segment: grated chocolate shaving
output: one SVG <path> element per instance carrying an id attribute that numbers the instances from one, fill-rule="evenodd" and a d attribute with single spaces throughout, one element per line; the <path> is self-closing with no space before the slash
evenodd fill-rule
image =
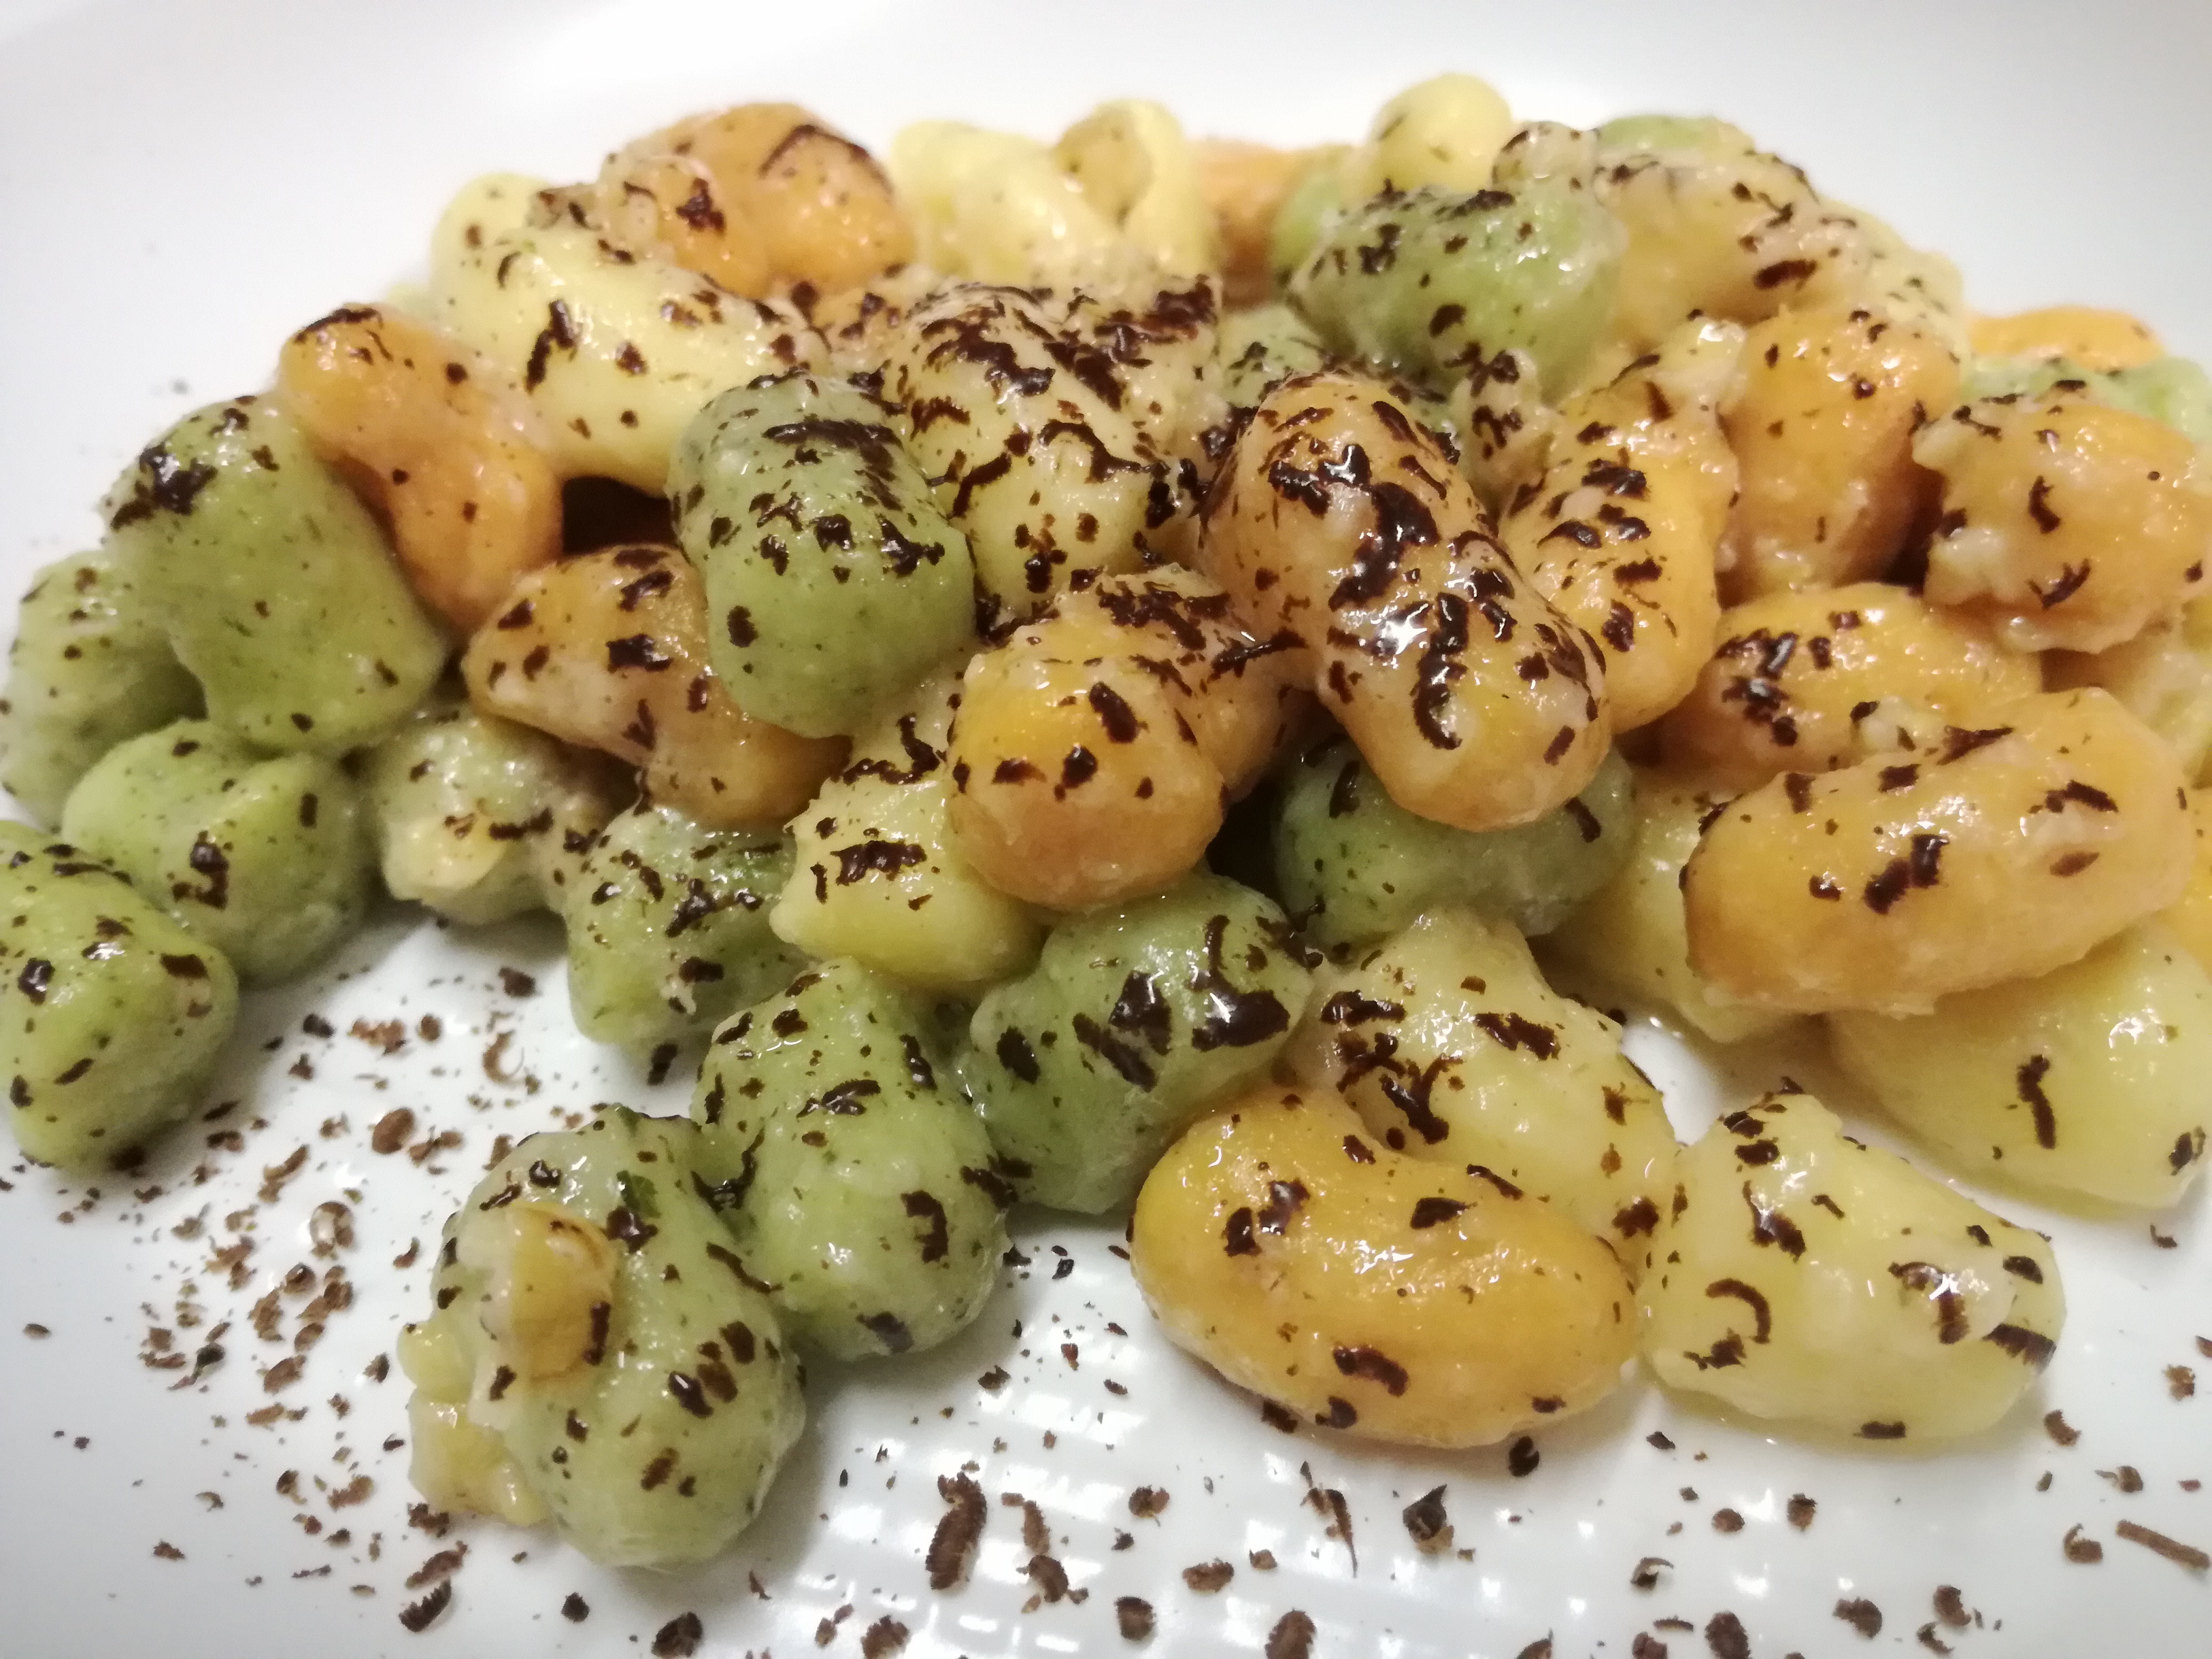
<path id="1" fill-rule="evenodd" d="M 1293 1609 L 1282 1616 L 1270 1630 L 1263 1649 L 1264 1659 L 1310 1659 L 1316 1627 L 1313 1620 L 1303 1611 Z"/>
<path id="2" fill-rule="evenodd" d="M 1883 1624 L 1883 1614 L 1875 1603 L 1864 1598 L 1838 1599 L 1832 1611 L 1835 1618 L 1851 1626 L 1863 1638 L 1871 1640 L 1879 1634 Z"/>
<path id="3" fill-rule="evenodd" d="M 650 1650 L 656 1659 L 689 1659 L 696 1653 L 704 1634 L 702 1621 L 696 1613 L 686 1611 L 667 1622 L 655 1633 Z"/>
<path id="4" fill-rule="evenodd" d="M 987 1509 L 981 1488 L 965 1473 L 939 1478 L 939 1490 L 948 1508 L 934 1530 L 925 1559 L 931 1589 L 942 1592 L 964 1583 L 971 1568 L 974 1553 L 986 1520 Z"/>
<path id="5" fill-rule="evenodd" d="M 2119 1537 L 2138 1544 L 2165 1558 L 2194 1571 L 2202 1572 L 2212 1568 L 2212 1555 L 2199 1548 L 2182 1543 L 2166 1535 L 2130 1521 L 2122 1520 L 2114 1528 Z"/>
<path id="6" fill-rule="evenodd" d="M 1188 1588 L 1200 1594 L 1216 1594 L 1230 1583 L 1234 1574 L 1233 1565 L 1225 1560 L 1216 1559 L 1184 1569 L 1182 1577 Z"/>

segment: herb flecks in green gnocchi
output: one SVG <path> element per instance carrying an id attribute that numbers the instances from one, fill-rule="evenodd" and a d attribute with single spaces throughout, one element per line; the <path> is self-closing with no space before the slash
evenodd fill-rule
<path id="1" fill-rule="evenodd" d="M 362 773 L 386 889 L 396 897 L 416 901 L 459 922 L 487 925 L 536 908 L 564 909 L 582 856 L 615 811 L 618 794 L 611 769 L 538 732 L 477 710 L 463 701 L 427 703 L 407 726 L 368 752 Z"/>
<path id="2" fill-rule="evenodd" d="M 112 552 L 105 549 L 56 562 L 40 569 L 21 602 L 0 715 L 0 783 L 42 823 L 57 823 L 69 789 L 116 743 L 200 712 L 200 689 L 170 647 L 164 620 Z"/>
<path id="3" fill-rule="evenodd" d="M 1308 750 L 1285 768 L 1272 849 L 1279 895 L 1310 939 L 1327 948 L 1358 945 L 1398 930 L 1437 903 L 1463 902 L 1534 935 L 1548 933 L 1578 903 L 1607 882 L 1627 860 L 1638 822 L 1632 774 L 1618 755 L 1607 757 L 1588 787 L 1562 806 L 1524 826 L 1480 833 L 1460 830 L 1407 811 L 1393 801 L 1349 741 L 1340 739 Z"/>
<path id="4" fill-rule="evenodd" d="M 445 664 L 447 643 L 401 575 L 382 530 L 343 480 L 315 455 L 298 426 L 276 403 L 249 397 L 209 407 L 187 416 L 140 453 L 103 502 L 111 552 L 204 691 L 209 720 L 265 750 L 336 755 L 386 733 L 422 699 Z"/>
<path id="5" fill-rule="evenodd" d="M 374 853 L 359 786 L 338 763 L 315 754 L 269 755 L 210 721 L 183 721 L 116 745 L 72 790 L 63 813 L 64 834 L 116 868 L 193 934 L 225 952 L 248 985 L 282 982 L 313 967 L 360 927 L 374 884 Z"/>
<path id="6" fill-rule="evenodd" d="M 772 836 L 707 829 L 671 809 L 644 803 L 618 817 L 592 842 L 573 878 L 563 912 L 568 931 L 570 1004 L 579 1028 L 589 1037 L 641 1053 L 702 1034 L 729 1012 L 788 976 L 794 959 L 769 929 L 768 905 L 790 868 L 790 848 Z"/>
<path id="7" fill-rule="evenodd" d="M 1610 317 L 1626 237 L 1615 219 L 1587 192 L 1546 181 L 1509 191 L 1486 187 L 1467 192 L 1430 187 L 1382 193 L 1352 210 L 1331 228 L 1290 284 L 1291 300 L 1338 349 L 1442 388 L 1460 373 L 1510 350 L 1529 352 L 1547 391 L 1556 395 L 1572 386 Z"/>

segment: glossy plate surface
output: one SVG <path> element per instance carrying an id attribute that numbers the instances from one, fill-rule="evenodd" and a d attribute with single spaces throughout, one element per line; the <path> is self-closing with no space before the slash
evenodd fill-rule
<path id="1" fill-rule="evenodd" d="M 921 1656 L 1124 1654 L 1115 1599 L 1152 1603 L 1156 1652 L 1255 1651 L 1292 1608 L 1315 1621 L 1316 1655 L 1560 1656 L 1736 1654 L 1727 1613 L 1759 1659 L 1905 1650 L 2004 1656 L 2212 1651 L 2212 1585 L 2113 1534 L 2121 1518 L 2212 1547 L 2212 1254 L 2199 1198 L 2164 1217 L 2065 1217 L 2002 1194 L 1990 1202 L 2057 1237 L 2073 1309 L 2062 1352 L 2039 1390 L 1996 1431 L 1934 1455 L 1814 1443 L 1705 1416 L 1637 1381 L 1604 1410 L 1540 1438 L 1540 1466 L 1516 1478 L 1501 1453 L 1399 1458 L 1315 1432 L 1288 1436 L 1155 1336 L 1106 1225 L 1062 1229 L 1027 1217 L 1004 1291 L 953 1349 L 899 1367 L 817 1374 L 811 1428 L 755 1530 L 714 1567 L 675 1577 L 600 1571 L 539 1534 L 466 1525 L 436 1540 L 408 1523 L 403 1379 L 364 1375 L 423 1298 L 425 1272 L 391 1263 L 436 1230 L 494 1146 L 607 1100 L 676 1111 L 684 1095 L 573 1034 L 550 922 L 464 938 L 395 911 L 315 982 L 253 1000 L 213 1100 L 237 1104 L 184 1133 L 135 1178 L 85 1188 L 0 1163 L 0 1649 L 25 1656 L 644 1654 L 678 1614 L 697 1614 L 704 1655 L 888 1652 L 888 1619 Z M 1522 112 L 1584 122 L 1643 107 L 1719 112 L 1962 265 L 1984 310 L 2076 299 L 2136 310 L 2183 353 L 2212 356 L 2212 240 L 2200 162 L 2212 149 L 2212 11 L 2196 0 L 2108 4 L 1595 5 L 1040 4 L 402 3 L 343 9 L 257 0 L 99 4 L 0 3 L 0 586 L 94 537 L 93 501 L 140 444 L 185 408 L 261 384 L 288 330 L 411 273 L 446 196 L 479 170 L 582 175 L 614 144 L 689 111 L 756 97 L 803 100 L 872 143 L 927 113 L 1049 134 L 1102 97 L 1142 93 L 1172 103 L 1194 131 L 1293 141 L 1354 136 L 1389 92 L 1447 66 L 1492 77 Z M 1850 1109 L 1815 1060 L 1768 1049 L 1714 1064 L 1644 1020 L 1629 1039 L 1686 1134 L 1786 1072 Z M 921 1569 L 942 1475 L 966 1467 L 994 1500 L 972 1583 L 934 1595 Z M 356 1287 L 283 1384 L 309 1296 L 277 1291 L 295 1263 Z M 465 1543 L 449 1611 L 421 1636 L 398 1621 L 428 1558 Z M 1038 1606 L 1019 1499 L 1036 1504 L 1072 1591 Z M 370 1126 L 404 1105 L 424 1139 L 459 1135 L 419 1162 L 370 1152 Z M 1418 1553 L 1400 1511 L 1440 1484 L 1457 1550 Z M 307 1218 L 329 1200 L 351 1206 L 354 1244 L 317 1258 Z M 2076 1523 L 2105 1546 L 2101 1565 L 2069 1563 L 2060 1540 Z M 1832 1609 L 1856 1599 L 1881 1610 L 1881 1633 L 1865 1640 Z M 1187 1586 L 1182 1570 L 1220 1559 L 1236 1575 L 1211 1595 Z M 1170 1495 L 1157 1518 L 1133 1519 L 1129 1493 L 1148 1485 Z M 2204 1395 L 2177 1399 L 2169 1366 L 2203 1369 Z M 275 1341 L 256 1334 L 252 1306 L 276 1290 Z M 2057 1407 L 2081 1435 L 2062 1449 L 2039 1422 Z M 1942 1585 L 1970 1611 L 1964 1629 L 1937 1620 Z"/>

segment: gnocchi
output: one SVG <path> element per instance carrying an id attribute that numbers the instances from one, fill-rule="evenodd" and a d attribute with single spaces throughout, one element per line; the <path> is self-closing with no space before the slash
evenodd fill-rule
<path id="1" fill-rule="evenodd" d="M 1850 1140 L 1831 1112 L 1808 1094 L 1772 1095 L 1725 1116 L 1681 1155 L 1679 1186 L 1650 1248 L 1657 1265 L 1640 1285 L 1644 1354 L 1667 1385 L 1709 1396 L 1755 1418 L 1799 1421 L 1867 1441 L 1922 1443 L 1969 1435 L 2002 1419 L 2054 1354 L 2066 1310 L 2058 1271 L 2047 1239 L 2009 1223 L 1888 1154 Z"/>
<path id="2" fill-rule="evenodd" d="M 324 959 L 362 925 L 371 895 L 374 855 L 359 787 L 336 761 L 314 754 L 267 755 L 209 721 L 180 722 L 118 744 L 71 790 L 62 815 L 63 836 L 110 865 L 194 936 L 222 952 L 248 986 L 281 983 Z"/>
<path id="3" fill-rule="evenodd" d="M 1238 439 L 1208 505 L 1200 563 L 1231 594 L 1252 634 L 1294 647 L 1327 710 L 1342 723 L 1395 800 L 1409 811 L 1471 831 L 1532 822 L 1587 787 L 1608 748 L 1602 659 L 1589 638 L 1520 576 L 1448 450 L 1382 384 L 1358 373 L 1334 371 L 1286 380 L 1269 393 Z"/>
<path id="4" fill-rule="evenodd" d="M 27 1157 L 78 1172 L 131 1167 L 158 1133 L 191 1113 L 236 1020 L 237 981 L 228 960 L 133 890 L 119 873 L 68 845 L 21 825 L 0 823 L 0 895 L 13 919 L 0 948 L 0 1068 L 9 1076 L 7 1125 Z"/>
<path id="5" fill-rule="evenodd" d="M 1393 801 L 1348 741 L 1340 738 L 1307 748 L 1284 771 L 1273 836 L 1273 869 L 1280 898 L 1310 939 L 1329 950 L 1359 945 L 1400 929 L 1436 904 L 1458 902 L 1510 922 L 1527 935 L 1547 933 L 1621 868 L 1638 835 L 1638 809 L 1632 769 L 1616 754 L 1607 757 L 1589 787 L 1554 811 L 1516 828 L 1473 834 L 1407 812 Z"/>
<path id="6" fill-rule="evenodd" d="M 56 823 L 69 790 L 111 747 L 131 737 L 201 712 L 198 684 L 176 659 L 161 617 L 150 608 L 126 568 L 104 550 L 59 560 L 40 569 L 21 602 L 4 693 L 0 693 L 0 783 L 40 823 Z"/>
<path id="7" fill-rule="evenodd" d="M 394 550 L 420 599 L 455 629 L 466 634 L 483 623 L 520 574 L 555 558 L 562 545 L 560 481 L 543 452 L 520 386 L 476 354 L 402 313 L 370 306 L 343 307 L 294 335 L 278 357 L 278 395 L 319 453 L 342 471 L 390 526 Z"/>
<path id="8" fill-rule="evenodd" d="M 709 1202 L 692 1188 L 699 1133 L 692 1124 L 609 1108 L 578 1130 L 530 1135 L 497 1162 L 447 1223 L 433 1280 L 434 1314 L 403 1332 L 398 1354 L 415 1389 L 409 1405 L 413 1483 L 435 1505 L 531 1525 L 548 1518 L 586 1556 L 611 1566 L 677 1566 L 714 1556 L 750 1521 L 805 1420 L 798 1357 Z"/>
<path id="9" fill-rule="evenodd" d="M 673 810 L 642 803 L 614 820 L 584 851 L 566 906 L 569 1000 L 578 1028 L 588 1037 L 642 1054 L 706 1032 L 729 1012 L 788 976 L 796 964 L 769 930 L 767 904 L 790 870 L 790 848 L 777 839 L 700 826 Z"/>
<path id="10" fill-rule="evenodd" d="M 1388 1148 L 1435 1162 L 1470 1165 L 1547 1201 L 1612 1247 L 1635 1278 L 1671 1187 L 1676 1146 L 1656 1089 L 1620 1052 L 1618 1029 L 1602 1015 L 1552 991 L 1511 925 L 1450 908 L 1432 910 L 1346 969 L 1322 973 L 1290 1048 L 1289 1062 L 1302 1084 L 1319 1093 L 1340 1094 Z"/>
<path id="11" fill-rule="evenodd" d="M 663 257 L 623 247 L 593 216 L 582 196 L 549 191 L 534 179 L 497 174 L 472 182 L 450 204 L 432 239 L 429 318 L 519 382 L 542 424 L 548 459 L 562 477 L 605 476 L 654 495 L 664 489 L 670 458 L 688 422 L 714 394 L 810 360 L 819 348 L 801 313 L 784 300 L 741 298 Z"/>
<path id="12" fill-rule="evenodd" d="M 744 714 L 710 665 L 704 584 L 681 553 L 665 547 L 633 544 L 570 557 L 525 577 L 471 643 L 462 662 L 471 702 L 478 710 L 611 755 L 640 769 L 647 793 L 714 829 L 757 829 L 771 825 L 803 805 L 843 756 L 842 742 L 805 738 Z"/>
<path id="13" fill-rule="evenodd" d="M 2161 1208 L 2175 1203 L 2197 1177 L 2212 1117 L 2203 1082 L 2212 1072 L 2212 978 L 2172 933 L 2152 921 L 2124 932 L 2079 960 L 2040 976 L 1942 998 L 1929 1013 L 1902 1018 L 1844 1012 L 1828 1016 L 1830 1043 L 1838 1062 L 1903 1126 L 1962 1171 L 2129 1205 Z"/>
<path id="14" fill-rule="evenodd" d="M 668 482 L 685 556 L 702 576 L 708 618 L 708 652 L 717 677 L 745 714 L 813 738 L 852 733 L 971 641 L 975 620 L 974 568 L 965 537 L 943 517 L 894 425 L 897 414 L 860 386 L 795 371 L 723 394 L 699 412 L 679 445 Z"/>
<path id="15" fill-rule="evenodd" d="M 1965 405 L 1933 422 L 1914 439 L 1914 459 L 1941 477 L 1942 489 L 1925 586 L 1929 599 L 1987 616 L 2016 649 L 2095 651 L 2120 643 L 2200 590 L 2212 549 L 2212 489 L 2192 441 L 2160 421 L 2056 388 L 2044 396 L 1991 398 Z"/>
<path id="16" fill-rule="evenodd" d="M 1788 772 L 1735 800 L 1717 814 L 1682 873 L 1691 963 L 1698 974 L 1747 1002 L 1796 1012 L 1855 1009 L 1896 1014 L 1925 1012 L 1937 998 L 2049 972 L 2175 900 L 2185 882 L 2193 835 L 2181 774 L 2164 743 L 2104 693 L 2094 690 L 2038 695 L 1993 712 L 1990 726 L 1948 729 L 1936 751 L 1881 755 L 1821 776 Z"/>
<path id="17" fill-rule="evenodd" d="M 789 827 L 795 849 L 791 873 L 769 915 L 776 935 L 808 956 L 854 959 L 907 986 L 972 997 L 1023 970 L 1036 958 L 1044 925 L 1029 905 L 994 886 L 968 862 L 951 830 L 950 806 L 956 787 L 948 757 L 951 727 L 961 698 L 959 683 L 948 676 L 933 678 L 917 690 L 909 708 L 885 717 L 856 740 L 849 763 L 830 779 Z"/>
<path id="18" fill-rule="evenodd" d="M 1051 933 L 1032 971 L 991 990 L 975 1010 L 961 1073 L 1018 1194 L 1051 1207 L 1096 1213 L 1127 1202 L 1166 1145 L 1212 1103 L 1263 1074 L 1284 1046 L 1310 982 L 1302 948 L 1288 939 L 1284 917 L 1264 896 L 1218 876 L 1197 874 L 1161 896 L 1071 918 Z"/>
<path id="19" fill-rule="evenodd" d="M 161 618 L 176 657 L 200 684 L 209 720 L 265 750 L 337 755 L 387 733 L 422 698 L 446 664 L 447 644 L 401 576 L 382 531 L 346 485 L 314 453 L 299 424 L 277 405 L 249 396 L 191 414 L 139 454 L 102 503 L 110 552 L 154 617 Z"/>
<path id="20" fill-rule="evenodd" d="M 618 807 L 618 785 L 589 757 L 526 726 L 478 713 L 462 699 L 430 702 L 405 726 L 366 754 L 362 785 L 386 888 L 396 898 L 416 901 L 458 922 L 483 926 L 538 908 L 563 909 L 583 854 Z"/>
<path id="21" fill-rule="evenodd" d="M 1407 1157 L 1369 1142 L 1362 1119 L 1331 1097 L 1261 1087 L 1193 1126 L 1153 1168 L 1137 1201 L 1130 1238 L 1136 1280 L 1168 1337 L 1236 1382 L 1316 1423 L 1358 1436 L 1431 1447 L 1481 1446 L 1591 1408 L 1616 1389 L 1636 1342 L 1633 1294 L 1611 1253 L 1562 1213 L 1480 1172 Z"/>
<path id="22" fill-rule="evenodd" d="M 1224 805 L 1249 788 L 1304 712 L 1285 642 L 1255 641 L 1235 623 L 1227 595 L 1193 574 L 1166 567 L 1141 577 L 1104 576 L 1080 584 L 1042 617 L 969 663 L 951 735 L 953 789 L 947 821 L 967 862 L 1001 891 L 1055 910 L 1079 910 L 1161 890 L 1197 864 L 1221 825 Z"/>
<path id="23" fill-rule="evenodd" d="M 1828 589 L 1785 590 L 1731 608 L 1721 617 L 1718 643 L 1688 693 L 1664 718 L 1659 732 L 1668 759 L 1727 788 L 1750 788 L 1787 770 L 1814 775 L 1855 763 L 1897 744 L 1899 731 L 1928 730 L 1932 715 L 1972 729 L 1986 712 L 2041 690 L 2044 676 L 2036 658 L 2008 648 L 1996 628 L 1983 619 L 1941 608 L 1904 588 L 1872 581 Z"/>
<path id="24" fill-rule="evenodd" d="M 765 1281 L 783 1327 L 807 1349 L 845 1359 L 921 1352 L 946 1340 L 978 1315 L 993 1286 L 1007 1240 L 1000 1212 L 1012 1200 L 981 1122 L 959 1094 L 942 1032 L 924 1002 L 852 962 L 812 963 L 779 993 L 733 1016 L 714 1035 L 695 1091 L 692 1113 L 702 1127 L 702 1176 L 750 1272 Z"/>

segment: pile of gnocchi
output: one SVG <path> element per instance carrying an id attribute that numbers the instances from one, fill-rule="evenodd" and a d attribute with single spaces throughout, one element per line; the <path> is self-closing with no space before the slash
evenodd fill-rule
<path id="1" fill-rule="evenodd" d="M 1596 1405 L 1643 1360 L 1662 1384 L 1810 1432 L 1926 1443 L 1997 1422 L 2063 1340 L 2063 1290 L 2050 1243 L 1881 1150 L 1794 1085 L 1741 1105 L 1686 1147 L 1604 1007 L 1635 1006 L 1721 1045 L 1780 1035 L 1832 1059 L 1945 1172 L 2148 1210 L 2175 1203 L 2203 1162 L 2212 1065 L 2212 386 L 2130 318 L 2076 308 L 1976 317 L 1954 271 L 1717 120 L 1640 116 L 1588 131 L 1521 119 L 1480 80 L 1447 74 L 1391 100 L 1363 143 L 1293 152 L 1193 138 L 1157 104 L 1109 103 L 1048 143 L 945 122 L 908 128 L 879 159 L 799 107 L 749 104 L 647 135 L 579 184 L 495 175 L 464 188 L 434 230 L 426 283 L 311 321 L 281 346 L 271 386 L 191 414 L 144 448 L 104 501 L 100 546 L 44 569 L 25 598 L 5 698 L 3 781 L 32 823 L 1 825 L 0 1066 L 22 1152 L 66 1170 L 125 1167 L 194 1109 L 249 989 L 309 972 L 388 894 L 465 927 L 550 909 L 566 928 L 569 1002 L 586 1036 L 697 1074 L 688 1120 L 617 1108 L 513 1146 L 447 1223 L 424 1318 L 404 1331 L 415 1483 L 434 1506 L 556 1527 L 599 1562 L 665 1565 L 708 1558 L 744 1528 L 804 1426 L 805 1360 L 891 1358 L 946 1341 L 986 1304 L 1016 1204 L 1128 1216 L 1133 1270 L 1164 1333 L 1231 1380 L 1331 1431 L 1433 1447 L 1492 1443 Z"/>

